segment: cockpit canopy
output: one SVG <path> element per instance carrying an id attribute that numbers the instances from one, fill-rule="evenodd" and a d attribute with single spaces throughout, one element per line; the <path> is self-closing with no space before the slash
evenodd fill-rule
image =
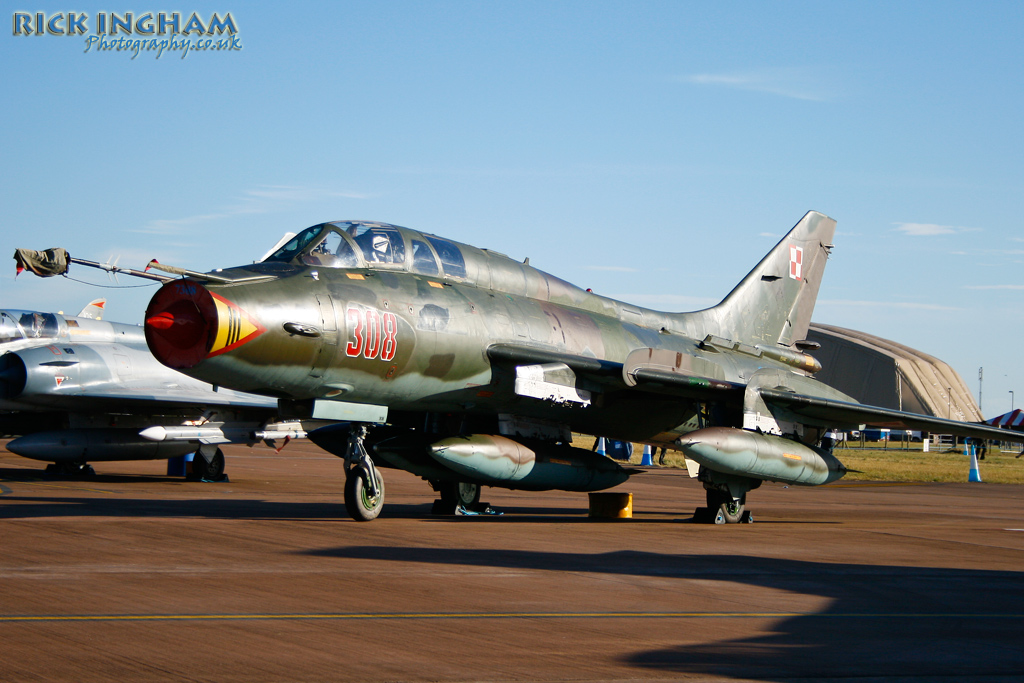
<path id="1" fill-rule="evenodd" d="M 386 223 L 367 221 L 333 221 L 312 226 L 291 237 L 260 262 L 303 268 L 366 269 L 384 272 L 406 272 L 514 295 L 578 305 L 585 301 L 603 308 L 605 303 L 592 303 L 593 294 L 498 252 L 476 247 Z M 278 271 L 273 267 L 266 272 Z"/>
<path id="2" fill-rule="evenodd" d="M 335 268 L 363 268 L 410 271 L 418 274 L 466 278 L 466 265 L 465 258 L 456 244 L 447 240 L 385 223 L 362 221 L 338 221 L 313 226 L 299 233 L 278 250 L 266 258 L 264 262 L 284 262 L 308 266 Z"/>
<path id="3" fill-rule="evenodd" d="M 28 339 L 56 339 L 59 335 L 59 325 L 55 314 L 16 310 L 0 310 L 0 344 Z"/>

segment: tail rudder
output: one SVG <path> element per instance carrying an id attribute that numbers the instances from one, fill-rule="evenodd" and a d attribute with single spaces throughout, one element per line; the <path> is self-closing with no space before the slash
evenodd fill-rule
<path id="1" fill-rule="evenodd" d="M 717 306 L 700 312 L 705 333 L 749 344 L 765 344 L 790 346 L 795 342 L 805 339 L 827 260 L 830 254 L 836 221 L 816 211 L 809 211 L 796 225 Z"/>

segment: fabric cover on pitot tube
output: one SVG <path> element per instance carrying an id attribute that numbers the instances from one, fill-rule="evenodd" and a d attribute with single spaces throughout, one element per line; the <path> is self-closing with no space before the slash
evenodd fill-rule
<path id="1" fill-rule="evenodd" d="M 25 249 L 16 249 L 14 257 L 17 263 L 18 273 L 26 269 L 41 277 L 49 277 L 63 274 L 67 272 L 70 257 L 64 248 L 52 248 L 44 251 L 37 251 Z"/>

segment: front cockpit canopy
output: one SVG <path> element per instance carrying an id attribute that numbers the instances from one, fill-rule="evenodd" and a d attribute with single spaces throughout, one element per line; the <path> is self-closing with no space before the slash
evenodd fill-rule
<path id="1" fill-rule="evenodd" d="M 394 270 L 406 270 L 425 275 L 443 275 L 459 278 L 466 278 L 465 259 L 458 246 L 446 240 L 385 223 L 361 221 L 338 221 L 314 226 L 302 231 L 263 261 L 268 262 L 284 262 L 307 266 L 337 268 L 364 268 Z"/>
<path id="2" fill-rule="evenodd" d="M 0 310 L 0 344 L 28 339 L 56 339 L 59 335 L 59 325 L 55 314 L 17 310 Z"/>

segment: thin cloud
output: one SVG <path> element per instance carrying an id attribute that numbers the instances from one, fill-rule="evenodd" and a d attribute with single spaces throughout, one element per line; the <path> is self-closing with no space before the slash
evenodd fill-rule
<path id="1" fill-rule="evenodd" d="M 511 167 L 465 166 L 424 166 L 406 165 L 385 168 L 390 173 L 412 175 L 435 175 L 507 178 L 570 178 L 600 176 L 624 176 L 629 177 L 659 175 L 678 172 L 707 173 L 704 169 L 678 164 L 618 164 L 579 163 L 570 165 L 539 168 L 535 166 Z"/>
<path id="2" fill-rule="evenodd" d="M 282 186 L 262 186 L 258 188 L 244 191 L 244 195 L 249 198 L 264 199 L 275 201 L 314 201 L 326 198 L 367 199 L 369 195 L 358 193 L 327 190 L 294 186 Z"/>
<path id="3" fill-rule="evenodd" d="M 965 286 L 965 289 L 972 290 L 1024 290 L 1024 285 L 1014 285 L 1005 284 L 1001 285 L 969 285 Z"/>
<path id="4" fill-rule="evenodd" d="M 966 255 L 971 254 L 981 256 L 993 257 L 998 256 L 1005 256 L 1024 255 L 1024 249 L 1011 249 L 973 248 L 969 250 L 960 250 L 948 252 L 954 255 Z M 997 265 L 994 263 L 982 264 L 980 262 L 978 265 Z"/>
<path id="5" fill-rule="evenodd" d="M 695 74 L 679 77 L 678 81 L 695 85 L 724 87 L 733 89 L 770 94 L 793 99 L 822 102 L 832 99 L 832 95 L 815 83 L 816 78 L 809 69 L 797 68 L 766 68 L 735 72 Z"/>
<path id="6" fill-rule="evenodd" d="M 105 252 L 101 250 L 100 253 L 107 253 L 108 257 L 105 261 L 106 264 L 116 265 L 120 267 L 140 270 L 144 269 L 151 259 L 159 255 L 153 250 L 145 251 L 130 247 L 126 248 L 122 246 L 108 246 Z M 166 256 L 161 256 L 161 258 L 166 258 Z"/>
<path id="7" fill-rule="evenodd" d="M 816 302 L 820 305 L 862 307 L 868 307 L 880 309 L 898 309 L 921 310 L 948 311 L 959 311 L 964 309 L 956 307 L 945 306 L 936 304 L 932 304 L 911 302 L 890 302 L 858 300 L 833 300 L 823 299 Z"/>
<path id="8" fill-rule="evenodd" d="M 895 231 L 904 233 L 909 236 L 918 237 L 924 237 L 955 234 L 980 231 L 980 228 L 973 228 L 925 223 L 910 223 L 898 222 L 893 224 L 896 226 Z"/>
<path id="9" fill-rule="evenodd" d="M 624 266 L 602 266 L 592 265 L 590 266 L 585 266 L 583 270 L 600 271 L 633 273 L 638 272 L 638 269 Z"/>
<path id="10" fill-rule="evenodd" d="M 275 185 L 266 185 L 243 191 L 233 204 L 224 207 L 217 211 L 173 219 L 159 219 L 151 221 L 140 228 L 129 229 L 128 232 L 161 235 L 173 235 L 193 226 L 242 215 L 260 214 L 281 210 L 289 205 L 335 198 L 356 199 L 367 199 L 370 195 L 351 192 L 295 186 Z"/>
<path id="11" fill-rule="evenodd" d="M 935 224 L 919 223 L 895 223 L 896 227 L 895 230 L 910 236 L 932 236 L 954 234 L 958 231 L 954 227 Z"/>
<path id="12" fill-rule="evenodd" d="M 191 216 L 178 219 L 159 219 L 151 221 L 140 228 L 128 229 L 127 232 L 157 235 L 171 235 L 179 233 L 183 229 L 194 225 L 217 220 L 244 213 L 260 213 L 256 211 L 248 211 L 248 212 L 228 210 L 220 212 Z"/>
<path id="13" fill-rule="evenodd" d="M 661 307 L 674 310 L 699 310 L 719 303 L 720 299 L 669 294 L 608 294 L 610 298 L 648 307 Z"/>

